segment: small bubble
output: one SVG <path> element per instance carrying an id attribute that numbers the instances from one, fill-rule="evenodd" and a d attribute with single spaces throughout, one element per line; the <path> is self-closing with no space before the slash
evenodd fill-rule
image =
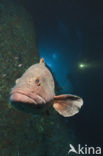
<path id="1" fill-rule="evenodd" d="M 6 77 L 7 74 L 3 74 L 2 77 Z"/>
<path id="2" fill-rule="evenodd" d="M 13 58 L 16 60 L 19 58 L 16 56 Z"/>
<path id="3" fill-rule="evenodd" d="M 18 64 L 18 67 L 21 67 L 22 65 L 23 64 Z"/>

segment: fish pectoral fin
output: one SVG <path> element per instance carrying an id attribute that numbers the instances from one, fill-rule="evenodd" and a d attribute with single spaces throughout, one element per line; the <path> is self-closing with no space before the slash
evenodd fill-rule
<path id="1" fill-rule="evenodd" d="M 56 111 L 61 115 L 65 117 L 69 117 L 74 115 L 78 113 L 79 111 L 79 110 L 83 104 L 83 99 L 79 97 L 74 95 L 65 94 L 63 95 L 56 96 L 55 95 L 54 100 L 53 106 Z"/>

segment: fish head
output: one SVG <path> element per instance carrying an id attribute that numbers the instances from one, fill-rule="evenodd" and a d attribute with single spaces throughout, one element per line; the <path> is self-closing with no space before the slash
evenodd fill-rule
<path id="1" fill-rule="evenodd" d="M 40 62 L 36 64 L 35 64 L 28 68 L 20 78 L 16 80 L 16 84 L 15 85 L 12 89 L 10 95 L 10 102 L 13 104 L 17 104 L 17 105 L 21 104 L 21 105 L 23 104 L 36 107 L 39 108 L 45 107 L 49 104 L 50 104 L 53 99 L 55 94 L 54 91 L 54 80 L 52 75 L 48 68 L 47 68 L 43 59 L 40 59 Z"/>

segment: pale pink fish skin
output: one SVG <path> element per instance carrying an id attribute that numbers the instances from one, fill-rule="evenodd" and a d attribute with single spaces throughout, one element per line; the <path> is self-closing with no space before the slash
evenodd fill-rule
<path id="1" fill-rule="evenodd" d="M 34 104 L 36 105 L 41 104 L 46 104 L 53 100 L 55 95 L 54 89 L 54 81 L 53 77 L 51 73 L 45 65 L 44 61 L 39 63 L 35 64 L 28 68 L 25 72 L 21 77 L 22 78 L 17 79 L 16 82 L 15 86 L 12 88 L 11 93 L 10 100 L 16 102 L 22 102 Z"/>

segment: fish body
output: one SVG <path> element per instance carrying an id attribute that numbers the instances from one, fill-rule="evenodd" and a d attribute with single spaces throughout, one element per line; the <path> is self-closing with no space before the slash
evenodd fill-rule
<path id="1" fill-rule="evenodd" d="M 27 106 L 28 113 L 29 111 L 30 110 L 28 109 L 37 111 L 38 109 L 39 111 L 42 110 L 47 109 L 52 105 L 57 112 L 61 115 L 65 117 L 73 116 L 74 115 L 79 112 L 79 110 L 83 104 L 83 102 L 82 98 L 79 97 L 74 95 L 66 94 L 61 95 L 57 96 L 55 94 L 55 90 L 54 79 L 51 72 L 50 71 L 46 66 L 43 58 L 41 58 L 39 63 L 33 65 L 28 68 L 20 78 L 16 80 L 16 84 L 15 85 L 12 89 L 10 93 L 10 100 L 12 104 L 18 108 L 21 107 L 19 108 L 25 109 Z"/>

